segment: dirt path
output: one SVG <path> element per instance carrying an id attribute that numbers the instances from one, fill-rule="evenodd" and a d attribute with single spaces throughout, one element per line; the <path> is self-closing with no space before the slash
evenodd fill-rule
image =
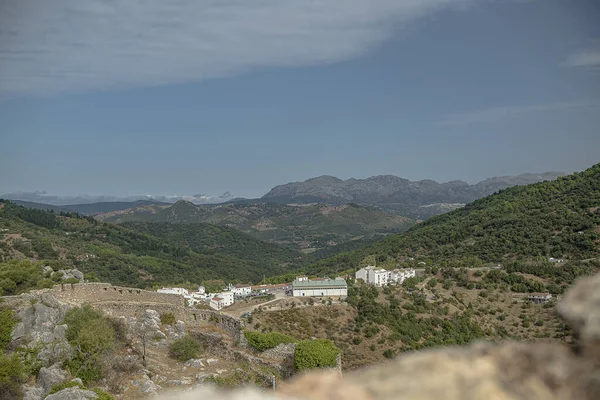
<path id="1" fill-rule="evenodd" d="M 251 304 L 230 310 L 224 309 L 221 310 L 221 313 L 234 317 L 239 317 L 246 312 L 252 312 L 260 306 L 267 305 L 278 301 L 287 297 L 284 292 L 277 292 L 274 299 L 261 303 L 255 304 Z"/>

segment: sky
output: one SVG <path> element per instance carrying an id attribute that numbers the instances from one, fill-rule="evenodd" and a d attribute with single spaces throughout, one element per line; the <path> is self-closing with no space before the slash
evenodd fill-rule
<path id="1" fill-rule="evenodd" d="M 462 180 L 472 183 L 494 176 L 550 171 L 577 172 L 600 162 L 600 5 L 597 0 L 210 0 L 176 0 L 70 1 L 0 0 L 0 193 L 42 191 L 55 195 L 219 195 L 227 191 L 238 197 L 259 197 L 276 185 L 328 174 L 345 179 L 390 174 L 409 179 Z"/>

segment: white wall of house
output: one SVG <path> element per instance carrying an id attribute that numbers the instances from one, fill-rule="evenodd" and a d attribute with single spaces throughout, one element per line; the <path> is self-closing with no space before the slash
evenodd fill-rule
<path id="1" fill-rule="evenodd" d="M 232 288 L 233 294 L 239 296 L 246 296 L 250 295 L 252 291 L 251 286 L 247 285 L 239 285 Z"/>
<path id="2" fill-rule="evenodd" d="M 365 283 L 369 283 L 368 278 L 369 280 L 369 270 L 373 268 L 372 266 L 367 266 L 369 267 L 364 267 L 358 270 L 355 274 L 355 278 L 358 279 L 362 279 Z"/>
<path id="3" fill-rule="evenodd" d="M 226 291 L 219 293 L 215 296 L 223 299 L 223 306 L 226 307 L 231 305 L 234 304 L 234 292 L 230 291 Z"/>
<path id="4" fill-rule="evenodd" d="M 334 297 L 343 296 L 343 297 L 347 296 L 347 287 L 342 287 L 338 288 L 302 288 L 293 290 L 293 296 L 298 297 Z"/>
<path id="5" fill-rule="evenodd" d="M 224 303 L 223 299 L 214 297 L 214 298 L 211 299 L 209 305 L 210 307 L 216 310 L 220 310 L 224 307 Z"/>
<path id="6" fill-rule="evenodd" d="M 187 289 L 183 288 L 164 288 L 156 290 L 159 293 L 174 294 L 183 295 L 187 295 L 189 294 Z"/>

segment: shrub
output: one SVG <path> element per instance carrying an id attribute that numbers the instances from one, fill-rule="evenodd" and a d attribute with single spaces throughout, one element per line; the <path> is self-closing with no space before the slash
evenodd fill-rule
<path id="1" fill-rule="evenodd" d="M 302 341 L 297 344 L 294 356 L 294 364 L 297 370 L 302 370 L 306 369 L 319 368 L 335 367 L 337 363 L 337 357 L 341 351 L 328 339 L 317 339 L 315 340 L 306 340 Z"/>
<path id="2" fill-rule="evenodd" d="M 263 333 L 251 331 L 244 331 L 244 335 L 249 345 L 255 349 L 260 352 L 273 348 L 280 344 L 285 343 L 295 343 L 296 339 L 278 332 Z"/>
<path id="3" fill-rule="evenodd" d="M 162 325 L 172 325 L 176 323 L 176 319 L 173 313 L 169 312 L 164 313 L 160 314 L 160 320 Z"/>
<path id="4" fill-rule="evenodd" d="M 26 373 L 25 368 L 20 359 L 15 353 L 11 356 L 4 354 L 0 350 L 0 399 L 17 399 L 22 397 L 21 383 L 23 383 L 26 379 Z"/>
<path id="5" fill-rule="evenodd" d="M 196 339 L 189 335 L 185 335 L 184 337 L 176 341 L 171 344 L 170 349 L 171 355 L 175 358 L 180 361 L 186 361 L 190 359 L 198 357 L 199 354 L 202 350 L 202 346 Z"/>
<path id="6" fill-rule="evenodd" d="M 53 386 L 49 393 L 49 394 L 53 394 L 70 387 L 78 387 L 82 389 L 84 389 L 84 387 L 77 382 L 73 381 L 65 381 L 57 383 Z"/>
<path id="7" fill-rule="evenodd" d="M 102 356 L 114 347 L 115 339 L 115 331 L 111 322 L 102 312 L 94 310 L 86 304 L 83 308 L 74 308 L 68 311 L 65 317 L 65 321 L 67 325 L 66 337 L 77 351 L 74 357 L 66 364 L 72 374 L 80 378 L 85 382 L 91 382 L 99 380 L 103 377 L 103 369 Z"/>
<path id="8" fill-rule="evenodd" d="M 4 350 L 11 340 L 11 333 L 14 327 L 17 322 L 17 317 L 16 319 L 15 314 L 11 309 L 4 307 L 0 307 L 0 351 Z"/>
<path id="9" fill-rule="evenodd" d="M 386 349 L 388 350 L 385 350 L 383 354 L 385 358 L 392 359 L 394 355 L 392 350 L 390 349 Z"/>
<path id="10" fill-rule="evenodd" d="M 99 388 L 94 388 L 90 390 L 98 395 L 98 396 L 97 400 L 115 400 L 115 397 L 110 394 Z"/>

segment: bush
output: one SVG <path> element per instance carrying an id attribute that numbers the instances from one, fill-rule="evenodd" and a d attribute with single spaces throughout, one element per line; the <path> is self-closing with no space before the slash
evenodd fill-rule
<path id="1" fill-rule="evenodd" d="M 67 325 L 66 337 L 72 345 L 77 351 L 73 359 L 66 364 L 72 374 L 80 378 L 85 382 L 90 382 L 97 381 L 103 378 L 103 369 L 102 356 L 112 349 L 115 343 L 115 331 L 111 322 L 102 312 L 94 310 L 86 304 L 83 308 L 74 308 L 68 311 L 65 317 L 65 322 Z"/>
<path id="2" fill-rule="evenodd" d="M 99 388 L 94 388 L 90 390 L 98 395 L 98 396 L 97 400 L 115 400 L 115 397 L 110 394 Z"/>
<path id="3" fill-rule="evenodd" d="M 11 356 L 4 354 L 0 350 L 0 399 L 18 399 L 22 397 L 21 383 L 23 383 L 26 379 L 26 373 L 25 368 L 18 356 L 14 354 Z"/>
<path id="4" fill-rule="evenodd" d="M 78 387 L 82 389 L 84 389 L 84 387 L 78 383 L 74 381 L 64 381 L 54 385 L 48 394 L 53 394 L 70 387 Z"/>
<path id="5" fill-rule="evenodd" d="M 394 355 L 392 350 L 390 349 L 386 349 L 388 350 L 385 350 L 383 354 L 385 358 L 392 359 Z"/>
<path id="6" fill-rule="evenodd" d="M 169 312 L 165 312 L 167 313 L 162 313 L 160 316 L 160 320 L 162 325 L 172 325 L 176 323 L 176 319 L 173 313 Z"/>
<path id="7" fill-rule="evenodd" d="M 289 336 L 277 332 L 263 333 L 251 331 L 244 331 L 244 335 L 249 345 L 255 349 L 260 352 L 273 348 L 280 344 L 285 343 L 296 343 L 297 340 Z"/>
<path id="8" fill-rule="evenodd" d="M 297 344 L 294 356 L 294 364 L 297 370 L 302 370 L 306 369 L 334 367 L 337 365 L 337 357 L 341 351 L 328 339 L 317 339 L 315 340 L 306 340 L 302 341 Z"/>
<path id="9" fill-rule="evenodd" d="M 17 317 L 16 319 L 15 314 L 11 309 L 4 307 L 0 307 L 0 351 L 4 350 L 11 340 L 11 333 L 14 327 L 17 322 Z"/>
<path id="10" fill-rule="evenodd" d="M 196 339 L 189 335 L 185 335 L 184 337 L 172 343 L 170 347 L 171 355 L 175 358 L 180 361 L 186 361 L 190 359 L 198 357 L 199 354 L 202 350 L 202 346 Z"/>

